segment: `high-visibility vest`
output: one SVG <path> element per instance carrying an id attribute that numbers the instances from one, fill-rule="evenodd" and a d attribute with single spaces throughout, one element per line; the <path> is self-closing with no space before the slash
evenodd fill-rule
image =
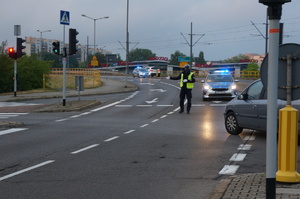
<path id="1" fill-rule="evenodd" d="M 188 89 L 192 89 L 194 87 L 194 83 L 188 82 L 187 81 L 186 86 Z M 184 82 L 183 81 L 184 74 L 181 74 L 180 87 L 182 87 Z M 190 80 L 192 80 L 192 76 L 193 74 L 191 71 L 190 74 L 188 76 L 188 80 L 192 81 Z"/>

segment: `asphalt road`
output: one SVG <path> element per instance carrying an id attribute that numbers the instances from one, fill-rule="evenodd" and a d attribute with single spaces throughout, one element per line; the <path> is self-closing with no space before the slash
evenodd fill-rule
<path id="1" fill-rule="evenodd" d="M 83 111 L 58 113 L 33 113 L 15 116 L 13 120 L 25 122 L 25 126 L 0 132 L 0 195 L 4 198 L 73 198 L 152 198 L 207 198 L 220 180 L 234 174 L 257 172 L 264 172 L 265 146 L 265 134 L 246 130 L 238 136 L 229 136 L 224 127 L 223 112 L 226 101 L 214 101 L 202 102 L 200 83 L 196 83 L 193 93 L 193 106 L 190 114 L 178 114 L 178 98 L 179 90 L 177 81 L 153 79 L 132 79 L 141 88 L 138 92 L 88 97 L 102 100 L 103 104 Z M 243 151 L 242 146 L 251 146 L 249 150 Z M 42 100 L 29 102 L 42 103 Z M 241 154 L 245 158 L 239 159 Z"/>

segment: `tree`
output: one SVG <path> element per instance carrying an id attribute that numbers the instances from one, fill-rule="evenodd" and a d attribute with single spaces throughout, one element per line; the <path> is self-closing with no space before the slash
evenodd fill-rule
<path id="1" fill-rule="evenodd" d="M 259 71 L 259 65 L 255 63 L 251 62 L 253 63 L 248 64 L 248 67 L 242 71 Z"/>
<path id="2" fill-rule="evenodd" d="M 177 49 L 174 54 L 171 54 L 170 58 L 171 56 L 169 63 L 172 65 L 179 65 L 178 58 L 178 57 L 183 56 L 187 56 L 185 55 L 179 51 Z"/>
<path id="3" fill-rule="evenodd" d="M 37 56 L 33 56 L 29 57 L 27 56 L 23 56 L 18 59 L 18 82 L 17 86 L 18 86 L 17 90 L 20 91 L 42 88 L 43 76 L 49 74 L 51 67 L 51 61 L 42 61 L 37 59 Z M 0 93 L 5 92 L 9 92 L 13 91 L 14 85 L 13 81 L 14 73 L 14 61 L 6 55 L 2 54 L 4 55 L 0 55 L 0 71 L 1 69 L 0 78 Z"/>
<path id="4" fill-rule="evenodd" d="M 129 52 L 129 59 L 130 63 L 132 61 L 139 61 L 148 60 L 149 57 L 154 57 L 157 55 L 150 50 L 148 49 L 141 49 L 137 48 Z"/>
<path id="5" fill-rule="evenodd" d="M 239 55 L 226 59 L 222 62 L 227 63 L 238 63 L 241 61 L 239 60 L 248 59 L 250 58 L 246 55 L 240 54 Z"/>
<path id="6" fill-rule="evenodd" d="M 202 50 L 201 52 L 200 50 L 199 57 L 195 57 L 195 62 L 199 64 L 205 64 L 206 62 L 204 58 L 204 54 Z"/>

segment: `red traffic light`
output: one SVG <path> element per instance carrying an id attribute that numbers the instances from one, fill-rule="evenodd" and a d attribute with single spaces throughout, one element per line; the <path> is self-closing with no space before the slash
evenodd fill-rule
<path id="1" fill-rule="evenodd" d="M 14 48 L 12 47 L 10 47 L 7 49 L 9 57 L 14 58 L 12 59 L 16 59 L 16 53 Z"/>
<path id="2" fill-rule="evenodd" d="M 13 47 L 9 47 L 11 48 L 8 48 L 8 53 L 14 53 L 15 51 Z"/>

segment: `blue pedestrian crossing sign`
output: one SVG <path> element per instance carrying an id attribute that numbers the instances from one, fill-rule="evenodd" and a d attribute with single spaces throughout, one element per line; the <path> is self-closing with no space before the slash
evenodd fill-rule
<path id="1" fill-rule="evenodd" d="M 60 24 L 65 25 L 69 25 L 70 23 L 70 15 L 69 11 L 65 11 L 61 10 L 60 13 Z"/>

